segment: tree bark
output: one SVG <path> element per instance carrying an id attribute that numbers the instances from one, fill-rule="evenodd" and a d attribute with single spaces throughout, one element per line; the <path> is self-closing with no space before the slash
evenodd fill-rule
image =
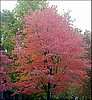
<path id="1" fill-rule="evenodd" d="M 50 95 L 50 82 L 48 82 L 48 86 L 47 95 L 47 100 L 51 100 Z M 48 68 L 50 71 L 50 75 L 52 75 L 52 68 L 48 67 Z"/>
<path id="2" fill-rule="evenodd" d="M 50 82 L 48 82 L 48 87 L 47 96 L 47 100 L 50 100 Z"/>

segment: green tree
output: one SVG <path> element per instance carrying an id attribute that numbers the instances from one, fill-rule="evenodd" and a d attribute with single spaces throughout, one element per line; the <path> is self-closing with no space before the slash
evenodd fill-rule
<path id="1" fill-rule="evenodd" d="M 0 34 L 1 38 L 0 36 L 1 40 L 1 48 L 0 49 L 5 50 L 3 51 L 7 50 L 9 53 L 13 48 L 13 43 L 11 39 L 14 35 L 13 24 L 14 24 L 16 19 L 14 17 L 13 13 L 8 10 L 3 10 L 1 14 L 1 28 L 0 26 L 1 29 Z M 11 19 L 12 19 L 12 20 L 11 21 Z"/>

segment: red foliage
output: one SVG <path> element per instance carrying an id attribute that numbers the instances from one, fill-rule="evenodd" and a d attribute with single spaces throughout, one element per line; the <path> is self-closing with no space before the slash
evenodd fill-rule
<path id="1" fill-rule="evenodd" d="M 7 67 L 11 64 L 12 60 L 9 59 L 5 54 L 8 54 L 4 51 L 0 50 L 0 91 L 12 90 L 10 89 L 12 89 L 12 85 L 11 80 L 8 74 L 8 72 L 11 70 Z"/>
<path id="2" fill-rule="evenodd" d="M 18 32 L 17 33 L 15 39 L 16 46 L 13 52 L 14 55 L 17 55 L 17 60 L 15 60 L 15 63 L 19 64 L 19 66 L 15 67 L 14 72 L 19 73 L 19 77 L 18 75 L 19 81 L 15 82 L 15 86 L 19 89 L 18 90 L 25 94 L 28 94 L 46 91 L 47 86 L 49 81 L 53 88 L 50 88 L 50 91 L 57 93 L 58 93 L 66 89 L 70 89 L 70 86 L 74 85 L 78 85 L 79 86 L 88 78 L 86 72 L 85 68 L 89 68 L 88 60 L 86 59 L 85 58 L 85 49 L 83 49 L 87 46 L 83 39 L 83 37 L 80 33 L 76 34 L 72 27 L 70 25 L 70 18 L 67 13 L 63 16 L 58 15 L 55 8 L 48 8 L 40 12 L 36 13 L 32 11 L 30 15 L 25 15 L 26 27 L 22 30 Z M 24 40 L 23 38 L 24 35 Z"/>

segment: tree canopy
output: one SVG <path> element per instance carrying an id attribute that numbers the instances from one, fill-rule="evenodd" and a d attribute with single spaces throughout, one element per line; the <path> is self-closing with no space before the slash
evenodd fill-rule
<path id="1" fill-rule="evenodd" d="M 68 15 L 68 13 L 66 13 L 62 16 L 58 15 L 55 7 L 51 7 L 53 8 L 47 8 L 39 12 L 34 12 L 31 8 L 30 11 L 31 15 L 29 14 L 25 14 L 25 17 L 26 27 L 16 33 L 16 35 L 14 41 L 16 45 L 12 53 L 18 58 L 14 62 L 19 65 L 16 67 L 15 65 L 14 70 L 14 72 L 19 74 L 17 75 L 18 80 L 14 84 L 18 90 L 18 92 L 19 92 L 30 95 L 32 93 L 38 93 L 47 92 L 47 96 L 48 100 L 49 100 L 50 96 L 50 92 L 54 92 L 56 94 L 60 93 L 62 91 L 66 90 L 72 91 L 72 86 L 81 86 L 88 77 L 86 73 L 86 68 L 90 68 L 89 67 L 88 59 L 86 59 L 85 48 L 87 47 L 87 45 L 83 38 L 83 35 L 79 34 L 76 34 L 75 30 L 71 27 L 70 26 L 70 19 Z"/>

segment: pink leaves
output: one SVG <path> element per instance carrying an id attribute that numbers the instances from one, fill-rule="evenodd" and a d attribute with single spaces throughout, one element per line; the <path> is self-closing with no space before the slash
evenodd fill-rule
<path id="1" fill-rule="evenodd" d="M 28 77 L 30 73 L 30 76 L 33 77 L 33 80 L 29 80 L 29 79 L 26 80 L 27 84 L 28 88 L 25 88 L 24 89 L 23 93 L 28 94 L 32 92 L 32 91 L 36 91 L 38 89 L 35 89 L 36 85 L 39 84 L 39 91 L 42 90 L 43 85 L 42 82 L 47 86 L 47 85 L 49 81 L 52 85 L 54 84 L 57 86 L 52 90 L 57 93 L 58 93 L 57 89 L 61 89 L 60 90 L 59 92 L 64 90 L 64 89 L 69 87 L 70 84 L 69 83 L 73 84 L 78 85 L 85 79 L 87 79 L 85 71 L 89 64 L 85 62 L 87 61 L 84 56 L 85 52 L 84 48 L 88 47 L 87 46 L 85 42 L 83 40 L 83 36 L 80 34 L 75 33 L 74 29 L 70 27 L 70 16 L 68 16 L 68 13 L 63 16 L 58 15 L 56 9 L 52 7 L 53 8 L 47 8 L 42 11 L 37 13 L 33 12 L 32 13 L 31 15 L 25 15 L 26 26 L 27 27 L 20 31 L 23 32 L 21 35 L 17 34 L 15 39 L 16 43 L 17 43 L 13 52 L 18 56 L 18 59 L 14 62 L 16 63 L 20 63 L 20 67 L 19 65 L 15 70 L 16 72 L 16 70 L 20 72 L 21 76 L 23 75 L 27 77 Z M 22 83 L 22 79 L 20 76 L 20 86 L 16 81 L 15 86 L 22 91 L 21 86 L 23 82 Z M 22 34 L 25 34 L 25 37 L 22 41 L 21 39 Z M 29 85 L 32 83 L 36 84 L 32 86 Z M 25 87 L 26 84 L 24 84 L 24 87 Z M 24 69 L 24 71 L 21 70 Z M 78 81 L 77 83 L 75 82 Z"/>
<path id="2" fill-rule="evenodd" d="M 11 64 L 12 60 L 8 58 L 5 54 L 8 54 L 4 51 L 1 51 L 0 49 L 0 66 L 1 64 L 0 69 L 0 91 L 5 91 L 9 89 L 12 89 L 12 85 L 10 77 L 8 75 L 9 70 L 10 72 L 10 69 L 5 66 L 11 67 L 9 65 Z"/>
<path id="3" fill-rule="evenodd" d="M 8 64 L 12 62 L 12 60 L 8 59 L 8 57 L 4 55 L 7 54 L 5 51 L 1 51 L 0 49 L 0 62 L 2 62 L 6 64 Z"/>

